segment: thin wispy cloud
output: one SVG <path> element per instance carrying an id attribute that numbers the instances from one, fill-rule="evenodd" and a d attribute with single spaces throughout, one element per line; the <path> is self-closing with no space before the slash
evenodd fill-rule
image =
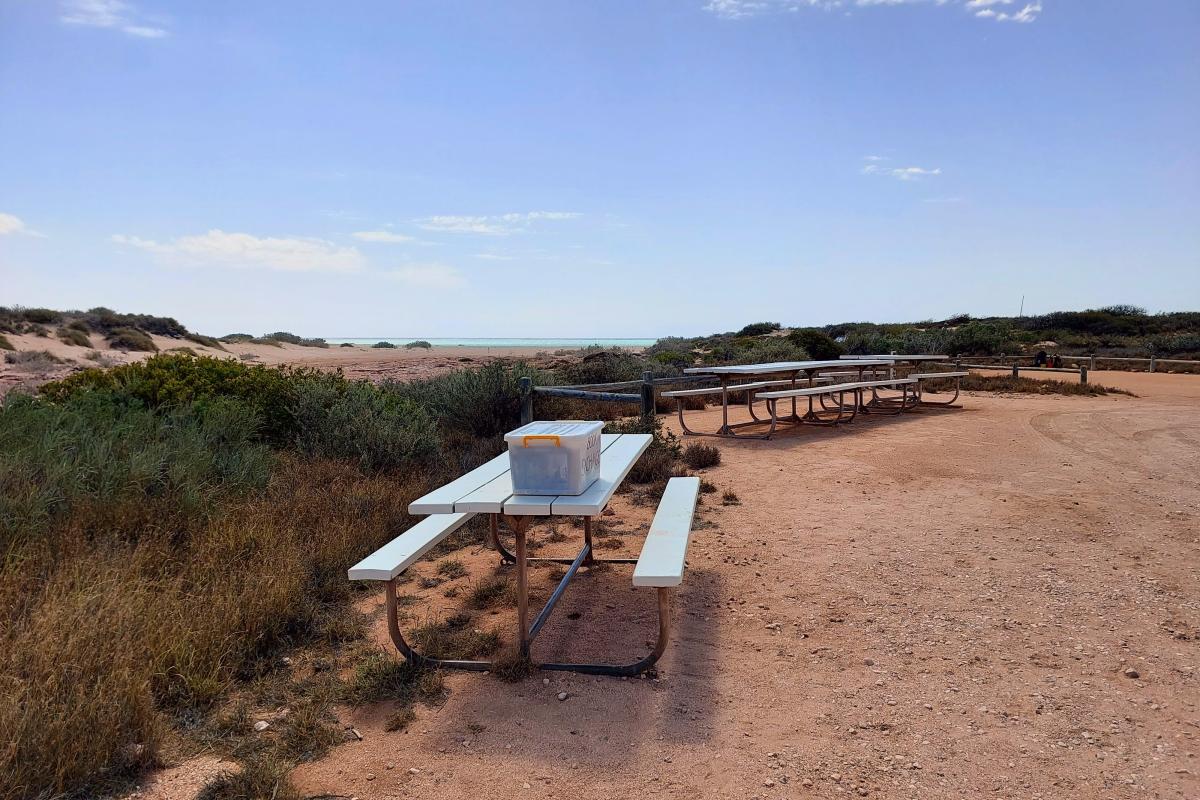
<path id="1" fill-rule="evenodd" d="M 118 234 L 110 238 L 115 243 L 140 249 L 162 257 L 187 263 L 211 264 L 236 268 L 263 269 L 291 272 L 358 272 L 365 268 L 366 260 L 356 248 L 340 246 L 330 241 L 314 238 L 260 237 L 245 233 L 232 233 L 213 229 L 203 234 L 180 237 L 165 243 L 134 236 Z"/>
<path id="2" fill-rule="evenodd" d="M 505 261 L 515 260 L 516 256 L 494 253 L 478 253 L 474 255 L 475 258 L 484 260 Z"/>
<path id="3" fill-rule="evenodd" d="M 60 19 L 64 24 L 118 30 L 128 35 L 140 38 L 162 38 L 169 34 L 165 28 L 150 24 L 131 4 L 116 0 L 62 0 Z"/>
<path id="4" fill-rule="evenodd" d="M 467 282 L 460 272 L 452 266 L 436 263 L 427 264 L 409 264 L 381 273 L 387 278 L 408 286 L 416 288 L 448 290 L 465 287 Z"/>
<path id="5" fill-rule="evenodd" d="M 1020 23 L 1032 23 L 1042 11 L 1042 6 L 1040 2 L 1027 3 L 1020 10 L 1011 13 L 993 8 L 991 6 L 1011 5 L 1012 0 L 971 0 L 967 7 L 976 7 L 975 16 L 983 18 L 988 18 L 1002 22 L 1010 21 Z"/>
<path id="6" fill-rule="evenodd" d="M 917 166 L 891 166 L 881 163 L 889 160 L 885 157 L 873 156 L 866 156 L 863 160 L 867 162 L 862 166 L 861 173 L 865 175 L 874 175 L 889 176 L 901 180 L 910 181 L 941 174 L 941 167 L 930 168 Z"/>
<path id="7" fill-rule="evenodd" d="M 360 231 L 350 234 L 355 238 L 363 241 L 377 243 L 414 243 L 419 241 L 414 237 L 385 230 L 376 230 L 372 231 Z"/>
<path id="8" fill-rule="evenodd" d="M 825 11 L 842 10 L 848 13 L 855 9 L 907 6 L 929 6 L 965 9 L 980 18 L 1027 23 L 1034 21 L 1042 10 L 1042 5 L 1038 1 L 1027 3 L 1020 11 L 1012 12 L 1003 11 L 993 7 L 1013 5 L 1014 0 L 708 0 L 703 6 L 704 10 L 720 18 L 734 20 L 740 20 L 772 14 L 796 13 L 807 9 Z"/>
<path id="9" fill-rule="evenodd" d="M 46 238 L 45 235 L 31 229 L 26 224 L 23 220 L 16 216 L 11 214 L 0 212 L 0 236 L 15 235 L 20 235 L 31 236 L 39 238 Z"/>
<path id="10" fill-rule="evenodd" d="M 426 230 L 444 233 L 467 234 L 494 236 L 505 236 L 529 231 L 535 223 L 546 221 L 559 221 L 579 218 L 581 214 L 574 212 L 548 211 L 532 211 L 534 212 L 510 213 L 495 215 L 435 215 L 414 220 L 415 224 Z"/>

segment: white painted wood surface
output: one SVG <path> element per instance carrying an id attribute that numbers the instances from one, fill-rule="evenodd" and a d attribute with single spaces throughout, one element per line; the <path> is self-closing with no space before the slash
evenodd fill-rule
<path id="1" fill-rule="evenodd" d="M 440 541 L 462 526 L 474 515 L 469 513 L 453 513 L 449 514 L 435 514 L 423 519 L 396 538 L 359 562 L 348 570 L 349 580 L 391 580 L 420 558 Z"/>
<path id="2" fill-rule="evenodd" d="M 633 585 L 648 587 L 673 587 L 681 584 L 694 513 L 698 497 L 700 481 L 698 477 L 677 477 L 669 480 L 652 522 L 633 574 Z"/>

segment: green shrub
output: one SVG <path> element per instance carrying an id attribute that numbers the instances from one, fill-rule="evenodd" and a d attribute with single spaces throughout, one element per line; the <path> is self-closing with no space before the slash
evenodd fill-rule
<path id="1" fill-rule="evenodd" d="M 760 322 L 747 325 L 740 330 L 736 335 L 739 337 L 752 337 L 761 336 L 779 330 L 781 327 L 779 323 L 775 322 Z"/>
<path id="2" fill-rule="evenodd" d="M 5 350 L 12 351 L 16 349 L 14 347 L 4 334 L 0 334 L 0 350 Z"/>
<path id="3" fill-rule="evenodd" d="M 43 308 L 26 308 L 21 310 L 21 317 L 27 322 L 41 324 L 54 324 L 60 322 L 62 318 L 62 313 L 54 310 Z"/>
<path id="4" fill-rule="evenodd" d="M 415 340 L 404 345 L 405 349 L 431 349 L 433 345 L 429 342 L 424 340 Z"/>
<path id="5" fill-rule="evenodd" d="M 267 334 L 264 334 L 263 339 L 292 344 L 300 346 L 325 348 L 329 346 L 325 339 L 321 338 L 306 338 L 284 331 Z"/>
<path id="6" fill-rule="evenodd" d="M 192 333 L 184 334 L 185 339 L 204 346 L 223 351 L 227 349 L 222 345 L 221 341 L 214 337 Z"/>
<path id="7" fill-rule="evenodd" d="M 129 351 L 150 352 L 156 352 L 158 348 L 148 334 L 134 328 L 122 327 L 111 329 L 107 334 L 107 339 L 110 345 L 114 349 Z"/>
<path id="8" fill-rule="evenodd" d="M 821 360 L 833 360 L 839 358 L 844 352 L 843 348 L 831 337 L 818 329 L 810 328 L 792 330 L 787 337 L 794 345 L 805 350 L 812 359 Z"/>
<path id="9" fill-rule="evenodd" d="M 393 349 L 397 347 L 394 343 L 387 341 L 379 341 L 372 345 L 372 348 L 381 349 Z"/>
<path id="10" fill-rule="evenodd" d="M 341 343 L 338 347 L 345 348 L 353 348 L 355 344 L 349 343 Z"/>
<path id="11" fill-rule="evenodd" d="M 721 452 L 717 447 L 697 442 L 688 445 L 683 451 L 681 458 L 683 462 L 693 469 L 701 469 L 716 466 L 721 463 Z"/>
<path id="12" fill-rule="evenodd" d="M 314 456 L 352 459 L 365 471 L 405 471 L 434 463 L 439 453 L 439 435 L 433 419 L 412 400 L 380 389 L 366 381 L 348 382 L 338 377 L 314 377 L 297 382 L 291 407 L 295 428 L 294 441 L 301 452 Z"/>
<path id="13" fill-rule="evenodd" d="M 13 365 L 21 372 L 42 375 L 54 370 L 64 361 L 49 351 L 16 351 L 5 353 L 4 362 Z"/>
<path id="14" fill-rule="evenodd" d="M 187 328 L 173 318 L 139 314 L 122 314 L 103 307 L 96 307 L 82 314 L 80 318 L 91 330 L 107 334 L 119 328 L 133 328 L 151 334 L 178 338 L 188 334 Z"/>
<path id="15" fill-rule="evenodd" d="M 694 361 L 694 356 L 689 353 L 685 353 L 673 350 L 665 350 L 654 353 L 650 358 L 655 362 L 681 369 L 685 367 L 693 366 Z"/>
<path id="16" fill-rule="evenodd" d="M 183 354 L 160 354 L 141 361 L 119 366 L 109 370 L 85 370 L 41 387 L 41 393 L 51 400 L 62 401 L 77 395 L 97 391 L 108 392 L 154 409 L 198 403 L 202 406 L 214 398 L 232 398 L 241 401 L 260 419 L 263 437 L 277 443 L 287 443 L 294 427 L 291 408 L 296 379 L 321 376 L 317 371 L 291 368 L 271 368 L 212 357 L 194 357 Z"/>
<path id="17" fill-rule="evenodd" d="M 111 393 L 95 392 L 55 405 L 25 396 L 12 396 L 0 409 L 0 551 L 20 537 L 31 535 L 79 504 L 121 504 L 133 498 L 170 498 L 182 513 L 202 513 L 215 498 L 265 484 L 269 462 L 267 449 L 251 443 L 258 424 L 253 414 L 242 405 L 228 402 L 211 404 L 205 409 L 182 409 L 163 418 L 121 402 Z"/>
<path id="18" fill-rule="evenodd" d="M 91 343 L 90 339 L 86 333 L 75 328 L 65 326 L 58 328 L 56 333 L 59 339 L 68 345 L 86 347 L 91 347 Z"/>
<path id="19" fill-rule="evenodd" d="M 518 427 L 520 418 L 519 377 L 532 376 L 536 383 L 539 372 L 520 363 L 506 364 L 498 362 L 478 368 L 461 370 L 421 381 L 386 384 L 387 389 L 412 400 L 430 414 L 444 432 L 454 435 L 468 434 L 477 438 L 494 438 Z"/>

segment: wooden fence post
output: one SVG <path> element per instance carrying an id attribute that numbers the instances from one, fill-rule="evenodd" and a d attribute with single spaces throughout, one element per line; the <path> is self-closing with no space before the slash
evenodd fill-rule
<path id="1" fill-rule="evenodd" d="M 655 413 L 655 395 L 653 381 L 653 373 L 650 371 L 644 371 L 642 375 L 641 398 L 641 413 L 643 417 L 653 417 Z"/>
<path id="2" fill-rule="evenodd" d="M 1018 363 L 1014 360 L 1011 370 L 1011 374 L 1013 378 L 1019 378 L 1019 372 Z"/>
<path id="3" fill-rule="evenodd" d="M 1156 366 L 1156 356 L 1151 354 L 1150 361 L 1149 372 L 1155 372 Z"/>
<path id="4" fill-rule="evenodd" d="M 1088 369 L 1094 371 L 1096 368 L 1096 356 L 1094 352 L 1090 357 Z"/>
<path id="5" fill-rule="evenodd" d="M 521 377 L 519 381 L 520 411 L 520 421 L 521 425 L 526 425 L 533 421 L 532 396 L 532 379 L 529 377 Z"/>
<path id="6" fill-rule="evenodd" d="M 1080 384 L 1088 384 L 1088 367 L 1084 366 L 1080 366 Z"/>

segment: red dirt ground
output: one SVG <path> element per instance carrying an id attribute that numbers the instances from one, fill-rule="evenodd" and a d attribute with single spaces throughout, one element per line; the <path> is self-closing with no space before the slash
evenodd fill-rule
<path id="1" fill-rule="evenodd" d="M 719 493 L 704 496 L 675 613 L 675 635 L 655 678 L 622 680 L 548 672 L 513 685 L 481 674 L 450 674 L 448 700 L 438 709 L 421 708 L 408 731 L 386 733 L 387 704 L 343 712 L 364 737 L 294 771 L 293 779 L 305 794 L 368 798 L 634 797 L 795 798 L 1200 798 L 1200 557 L 1200 377 L 1099 372 L 1092 382 L 1127 387 L 1140 397 L 968 396 L 964 408 L 858 420 L 837 430 L 806 428 L 766 441 L 719 441 L 724 461 L 704 477 L 738 494 L 741 505 L 722 506 Z M 579 575 L 535 646 L 535 657 L 633 659 L 654 635 L 653 593 L 630 588 L 628 567 Z M 602 538 L 622 546 L 599 552 L 636 554 L 651 509 L 618 495 Z M 495 555 L 482 552 L 463 555 L 474 579 L 497 569 Z M 564 523 L 570 541 L 545 545 L 542 553 L 574 551 L 579 533 Z M 371 603 L 377 639 L 387 642 L 378 600 Z M 511 639 L 511 618 L 505 612 L 494 623 Z M 711 409 L 696 424 L 716 424 Z"/>

